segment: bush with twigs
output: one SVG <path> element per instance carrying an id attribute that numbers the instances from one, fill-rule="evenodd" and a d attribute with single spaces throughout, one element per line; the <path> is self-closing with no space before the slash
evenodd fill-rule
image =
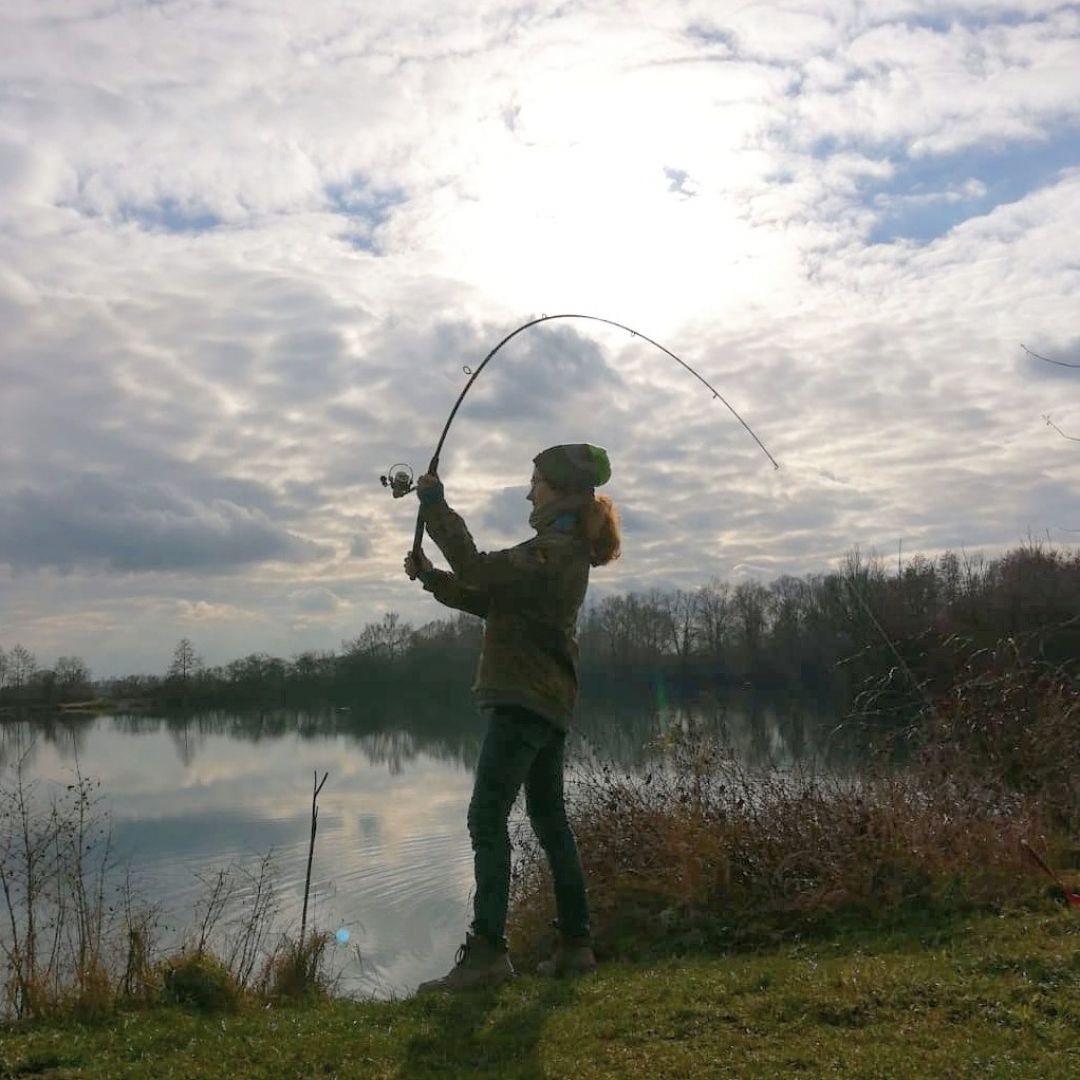
<path id="1" fill-rule="evenodd" d="M 1032 642 L 1005 639 L 992 648 L 963 648 L 962 676 L 949 693 L 941 696 L 909 735 L 920 771 L 964 796 L 987 785 L 1025 796 L 1037 803 L 1055 831 L 1065 836 L 1076 833 L 1080 823 L 1080 689 L 1069 667 L 1044 663 L 1033 651 Z"/>

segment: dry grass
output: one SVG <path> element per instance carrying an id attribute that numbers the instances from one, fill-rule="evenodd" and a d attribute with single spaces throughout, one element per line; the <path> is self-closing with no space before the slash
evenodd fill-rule
<path id="1" fill-rule="evenodd" d="M 268 999 L 282 1001 L 301 1001 L 328 997 L 333 983 L 326 973 L 326 951 L 332 940 L 332 935 L 326 931 L 313 931 L 300 940 L 284 942 L 276 956 L 272 957 L 265 967 L 260 987 L 261 994 Z"/>
<path id="2" fill-rule="evenodd" d="M 1019 843 L 1021 839 L 1057 854 L 1069 848 L 1080 805 L 1080 733 L 1077 690 L 1067 678 L 1039 671 L 1006 646 L 971 659 L 964 681 L 925 714 L 908 744 L 916 749 L 902 769 L 893 764 L 845 776 L 746 768 L 721 744 L 688 722 L 665 739 L 663 763 L 642 778 L 596 765 L 579 771 L 570 784 L 570 812 L 589 886 L 594 935 L 600 956 L 628 958 L 711 947 L 751 946 L 852 925 L 955 914 L 1013 904 L 1046 891 Z M 510 942 L 526 965 L 551 945 L 552 889 L 546 861 L 522 822 L 512 888 Z"/>

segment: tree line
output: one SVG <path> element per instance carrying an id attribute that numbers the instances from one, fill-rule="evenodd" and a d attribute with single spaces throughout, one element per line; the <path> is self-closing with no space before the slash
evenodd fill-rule
<path id="1" fill-rule="evenodd" d="M 583 608 L 578 627 L 583 687 L 601 692 L 662 679 L 671 691 L 738 685 L 769 689 L 791 688 L 850 698 L 871 680 L 889 676 L 897 695 L 927 694 L 948 685 L 961 640 L 973 649 L 1038 631 L 1041 657 L 1063 663 L 1078 655 L 1080 631 L 1080 554 L 1028 543 L 994 559 L 948 552 L 934 559 L 918 555 L 887 568 L 883 559 L 851 551 L 837 571 L 800 577 L 784 575 L 770 582 L 712 580 L 694 589 L 636 591 L 604 598 Z M 135 675 L 113 681 L 107 689 L 113 699 L 151 699 L 169 705 L 277 705 L 370 703 L 383 697 L 397 706 L 430 695 L 434 687 L 459 688 L 467 684 L 479 650 L 482 621 L 464 613 L 414 626 L 390 612 L 333 651 L 307 650 L 287 660 L 258 651 L 220 666 L 204 665 L 189 638 L 180 639 L 167 670 L 157 676 Z M 37 670 L 27 651 L 18 645 L 0 658 L 0 695 L 17 699 L 82 692 L 89 684 L 89 672 L 78 657 L 61 657 L 51 670 Z"/>
<path id="2" fill-rule="evenodd" d="M 84 698 L 91 692 L 92 679 L 90 669 L 79 656 L 60 656 L 50 668 L 40 666 L 35 655 L 21 643 L 16 643 L 8 652 L 0 645 L 0 701 L 39 701 L 47 703 L 74 701 Z"/>

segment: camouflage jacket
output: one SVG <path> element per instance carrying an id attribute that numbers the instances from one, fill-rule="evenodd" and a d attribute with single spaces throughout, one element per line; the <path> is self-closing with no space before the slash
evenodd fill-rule
<path id="1" fill-rule="evenodd" d="M 485 618 L 485 632 L 473 690 L 481 704 L 522 704 L 565 729 L 572 719 L 578 688 L 578 648 L 575 632 L 578 613 L 586 593 L 590 569 L 588 541 L 578 533 L 576 514 L 551 512 L 535 537 L 509 549 L 489 553 L 479 552 L 462 518 L 441 499 L 422 507 L 425 526 L 454 572 L 433 570 L 423 574 L 424 588 L 444 604 Z"/>

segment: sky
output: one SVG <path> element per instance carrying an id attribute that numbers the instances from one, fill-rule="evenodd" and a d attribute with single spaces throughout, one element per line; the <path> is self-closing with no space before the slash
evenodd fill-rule
<path id="1" fill-rule="evenodd" d="M 664 344 L 716 385 L 781 463 L 779 471 L 699 381 L 640 338 L 588 321 L 553 321 L 518 335 L 475 383 L 450 431 L 440 468 L 449 499 L 487 551 L 526 539 L 532 456 L 552 443 L 588 441 L 608 448 L 625 529 L 623 559 L 594 573 L 591 596 L 829 571 L 854 547 L 886 558 L 961 549 L 989 556 L 1034 538 L 1067 549 L 1080 537 L 1080 445 L 1080 374 L 1080 282 L 1080 4 L 998 0 L 756 3 L 488 2 L 6 0 L 0 11 L 0 648 L 24 643 L 43 665 L 78 654 L 98 676 L 164 672 L 182 636 L 212 665 L 260 650 L 287 657 L 308 649 L 334 649 L 391 610 L 415 624 L 448 614 L 401 571 L 416 520 L 414 499 L 394 501 L 377 480 L 396 461 L 422 472 L 469 368 L 517 325 L 545 313 L 582 312 L 619 321 Z"/>

